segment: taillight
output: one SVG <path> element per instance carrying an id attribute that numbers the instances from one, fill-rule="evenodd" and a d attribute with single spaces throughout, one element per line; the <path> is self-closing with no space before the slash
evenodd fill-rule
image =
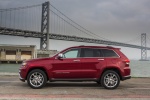
<path id="1" fill-rule="evenodd" d="M 125 64 L 125 67 L 129 67 L 130 61 L 131 60 L 126 59 L 128 60 L 124 60 Z"/>

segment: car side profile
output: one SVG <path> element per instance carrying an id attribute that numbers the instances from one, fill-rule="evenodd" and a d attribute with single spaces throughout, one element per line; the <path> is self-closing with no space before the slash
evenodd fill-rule
<path id="1" fill-rule="evenodd" d="M 121 52 L 119 48 L 110 47 L 106 46 L 75 46 L 66 49 L 57 54 L 52 57 L 46 58 L 33 59 L 26 61 L 23 62 L 19 70 L 19 76 L 20 80 L 24 82 L 27 80 L 28 85 L 32 88 L 37 89 L 44 87 L 46 85 L 47 81 L 53 82 L 54 81 L 94 81 L 101 85 L 102 86 L 107 89 L 114 89 L 118 87 L 121 81 L 131 78 L 130 73 L 130 69 L 129 64 L 130 62 L 128 58 Z"/>

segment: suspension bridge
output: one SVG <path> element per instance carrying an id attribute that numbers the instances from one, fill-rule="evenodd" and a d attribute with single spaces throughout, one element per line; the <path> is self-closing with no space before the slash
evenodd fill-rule
<path id="1" fill-rule="evenodd" d="M 147 50 L 150 50 L 150 47 L 146 47 L 146 33 L 142 33 L 141 36 L 141 45 L 128 44 L 126 43 L 111 41 L 104 38 L 86 29 L 68 17 L 55 7 L 48 2 L 44 2 L 46 3 L 35 5 L 22 7 L 5 9 L 0 9 L 0 35 L 4 35 L 19 36 L 25 37 L 40 38 L 40 49 L 43 50 L 48 50 L 49 48 L 49 39 L 51 39 L 69 41 L 83 42 L 90 43 L 101 44 L 119 46 L 132 48 L 141 49 L 141 60 L 146 60 L 147 58 Z"/>

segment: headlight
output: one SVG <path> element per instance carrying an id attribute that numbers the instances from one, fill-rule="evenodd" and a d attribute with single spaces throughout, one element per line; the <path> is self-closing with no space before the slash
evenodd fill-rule
<path id="1" fill-rule="evenodd" d="M 27 64 L 28 63 L 24 62 L 23 61 L 22 66 L 26 66 Z"/>

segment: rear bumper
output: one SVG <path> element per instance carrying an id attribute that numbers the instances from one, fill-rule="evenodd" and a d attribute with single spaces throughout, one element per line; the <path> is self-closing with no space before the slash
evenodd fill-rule
<path id="1" fill-rule="evenodd" d="M 131 71 L 130 67 L 125 67 L 123 70 L 122 80 L 126 80 L 131 78 Z"/>
<path id="2" fill-rule="evenodd" d="M 130 74 L 129 76 L 126 76 L 122 77 L 122 80 L 126 80 L 131 78 Z"/>

